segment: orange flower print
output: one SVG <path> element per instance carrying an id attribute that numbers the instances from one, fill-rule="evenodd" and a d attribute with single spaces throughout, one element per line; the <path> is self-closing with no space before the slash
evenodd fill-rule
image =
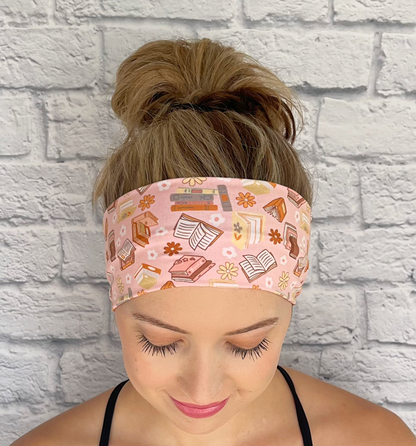
<path id="1" fill-rule="evenodd" d="M 167 246 L 164 247 L 164 253 L 170 255 L 168 256 L 172 256 L 174 254 L 178 254 L 182 249 L 182 247 L 180 247 L 180 243 L 170 242 L 167 243 Z"/>
<path id="2" fill-rule="evenodd" d="M 283 291 L 288 285 L 289 275 L 290 274 L 283 271 L 282 275 L 279 279 L 279 286 Z"/>
<path id="3" fill-rule="evenodd" d="M 260 290 L 261 288 L 260 289 L 259 285 L 254 285 L 253 284 L 252 289 Z"/>
<path id="4" fill-rule="evenodd" d="M 141 200 L 140 201 L 139 206 L 140 206 L 142 211 L 147 208 L 150 208 L 150 204 L 154 203 L 154 195 L 145 195 L 143 199 Z"/>
<path id="5" fill-rule="evenodd" d="M 283 240 L 280 233 L 276 230 L 271 229 L 269 234 L 268 234 L 271 238 L 270 237 L 270 241 L 274 243 L 274 244 L 279 243 L 279 245 L 282 241 Z"/>
<path id="6" fill-rule="evenodd" d="M 117 280 L 117 286 L 119 290 L 119 293 L 122 294 L 124 290 L 124 285 L 120 276 L 118 276 L 116 280 Z"/>
<path id="7" fill-rule="evenodd" d="M 143 289 L 139 292 L 137 292 L 137 296 L 144 295 L 142 294 L 147 294 L 147 292 Z"/>
<path id="8" fill-rule="evenodd" d="M 238 205 L 243 205 L 245 209 L 246 208 L 249 206 L 252 207 L 252 206 L 257 203 L 254 201 L 255 197 L 248 192 L 245 194 L 244 194 L 241 192 L 239 192 L 239 196 L 234 198 L 240 201 L 238 201 Z"/>
<path id="9" fill-rule="evenodd" d="M 201 184 L 208 178 L 204 177 L 188 177 L 190 178 L 185 178 L 181 181 L 184 183 L 189 183 L 190 186 L 194 186 L 196 183 Z"/>
<path id="10" fill-rule="evenodd" d="M 239 267 L 234 267 L 234 264 L 226 261 L 225 266 L 221 265 L 220 266 L 218 271 L 217 269 L 217 273 L 222 274 L 221 278 L 223 281 L 226 277 L 228 280 L 232 280 L 232 276 L 237 276 L 236 270 L 237 272 L 238 268 Z"/>

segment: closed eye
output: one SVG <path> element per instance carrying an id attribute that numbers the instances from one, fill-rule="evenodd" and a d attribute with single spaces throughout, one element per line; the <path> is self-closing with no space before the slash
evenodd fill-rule
<path id="1" fill-rule="evenodd" d="M 153 344 L 141 333 L 137 336 L 139 343 L 144 343 L 142 351 L 143 351 L 149 354 L 152 353 L 152 357 L 155 354 L 162 354 L 164 357 L 167 349 L 171 355 L 176 354 L 176 349 L 178 345 L 178 341 L 164 346 L 157 346 Z M 267 351 L 269 346 L 267 346 L 270 341 L 265 337 L 260 344 L 253 348 L 249 349 L 244 349 L 230 344 L 231 348 L 231 352 L 236 356 L 240 355 L 244 360 L 247 354 L 251 356 L 253 360 L 258 359 L 253 356 L 259 357 L 263 354 L 262 350 Z"/>

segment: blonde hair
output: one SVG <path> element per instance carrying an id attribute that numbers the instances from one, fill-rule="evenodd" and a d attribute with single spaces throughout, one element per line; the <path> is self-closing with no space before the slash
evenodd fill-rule
<path id="1" fill-rule="evenodd" d="M 200 39 L 156 40 L 143 45 L 121 63 L 116 74 L 116 86 L 111 101 L 112 109 L 127 131 L 125 139 L 106 160 L 94 183 L 92 198 L 93 209 L 102 196 L 104 210 L 123 194 L 144 185 L 172 178 L 187 177 L 222 177 L 255 179 L 273 182 L 289 187 L 303 196 L 312 207 L 313 195 L 311 179 L 293 146 L 297 133 L 293 111 L 299 113 L 302 129 L 304 124 L 301 106 L 294 92 L 273 73 L 251 57 L 219 42 L 204 38 Z"/>

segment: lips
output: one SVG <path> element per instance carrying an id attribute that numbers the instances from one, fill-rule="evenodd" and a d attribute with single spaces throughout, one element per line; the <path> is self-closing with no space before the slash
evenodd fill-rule
<path id="1" fill-rule="evenodd" d="M 179 403 L 187 407 L 197 409 L 205 409 L 217 406 L 225 402 L 226 400 L 227 399 L 217 402 L 207 405 L 202 405 L 202 406 L 186 403 L 176 400 L 173 398 L 171 399 L 173 399 Z"/>

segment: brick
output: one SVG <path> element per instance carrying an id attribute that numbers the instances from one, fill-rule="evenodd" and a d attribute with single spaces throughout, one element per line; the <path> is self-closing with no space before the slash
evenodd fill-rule
<path id="1" fill-rule="evenodd" d="M 77 25 L 81 23 L 83 18 L 88 17 L 92 17 L 97 18 L 101 16 L 100 0 L 55 0 L 55 5 L 56 11 L 55 15 L 57 19 L 60 23 L 66 23 L 72 25 Z"/>
<path id="2" fill-rule="evenodd" d="M 297 113 L 294 114 L 295 119 L 297 124 L 296 125 L 298 133 L 295 145 L 297 151 L 302 154 L 303 161 L 308 168 L 314 168 L 314 165 L 310 166 L 312 155 L 316 150 L 317 146 L 315 138 L 317 124 L 319 111 L 319 100 L 316 98 L 311 99 L 299 94 L 298 96 L 301 103 L 304 122 L 304 129 L 299 129 L 299 119 Z"/>
<path id="3" fill-rule="evenodd" d="M 319 88 L 354 88 L 367 87 L 373 49 L 373 36 L 367 33 L 322 30 L 310 30 L 297 26 L 290 30 L 261 29 L 225 30 L 198 30 L 198 38 L 207 37 L 214 39 L 218 39 L 255 58 L 262 64 L 273 70 L 289 87 L 298 85 Z"/>
<path id="4" fill-rule="evenodd" d="M 363 165 L 360 172 L 361 182 L 361 196 L 364 220 L 367 224 L 388 225 L 386 226 L 395 225 L 412 224 L 416 223 L 416 185 L 415 181 L 416 165 L 409 163 L 405 165 Z"/>
<path id="5" fill-rule="evenodd" d="M 77 230 L 63 230 L 61 233 L 63 257 L 62 262 L 62 276 L 66 281 L 73 282 L 85 281 L 88 282 L 93 278 L 99 279 L 104 283 L 108 283 L 105 274 L 105 263 L 104 240 L 102 230 L 93 231 L 83 229 Z"/>
<path id="6" fill-rule="evenodd" d="M 324 156 L 339 156 L 346 158 L 357 156 L 395 155 L 414 154 L 414 123 L 416 119 L 416 106 L 415 102 L 391 98 L 382 100 L 378 99 L 372 100 L 356 100 L 350 101 L 325 97 L 322 101 L 317 134 L 317 139 Z"/>
<path id="7" fill-rule="evenodd" d="M 2 181 L 2 188 L 3 194 L 0 195 L 0 218 L 9 220 L 18 224 L 19 220 L 24 223 L 31 220 L 32 222 L 45 221 L 52 219 L 86 222 L 86 212 L 91 212 L 86 206 L 85 191 L 91 186 L 92 180 L 85 165 L 76 165 L 49 163 L 38 164 L 24 163 L 5 163 L 0 166 L 0 177 Z"/>
<path id="8" fill-rule="evenodd" d="M 403 344 L 416 345 L 416 291 L 411 288 L 400 287 L 391 289 L 369 290 L 365 292 L 367 304 L 367 315 L 368 339 L 383 342 L 395 342 Z"/>
<path id="9" fill-rule="evenodd" d="M 111 109 L 111 98 L 93 97 L 83 92 L 75 92 L 51 94 L 45 99 L 45 109 L 48 122 L 48 147 L 47 152 L 48 158 L 73 159 L 80 157 L 88 158 L 105 157 L 109 148 L 117 144 L 116 134 L 120 129 L 119 121 L 117 121 Z"/>
<path id="10" fill-rule="evenodd" d="M 43 285 L 40 289 L 31 286 L 19 291 L 4 289 L 0 295 L 0 326 L 2 326 L 2 334 L 8 338 L 15 340 L 72 339 L 83 339 L 91 337 L 99 337 L 102 333 L 102 312 L 107 310 L 106 294 L 97 293 L 97 288 L 91 285 L 78 285 L 71 290 Z"/>
<path id="11" fill-rule="evenodd" d="M 45 403 L 45 394 L 48 384 L 48 359 L 46 353 L 33 347 L 29 350 L 25 347 L 14 348 L 9 352 L 2 350 L 0 353 L 0 357 L 2 380 L 2 385 L 0 388 L 0 404 L 7 404 L 20 401 L 30 402 L 32 404 Z"/>
<path id="12" fill-rule="evenodd" d="M 416 71 L 416 36 L 402 33 L 404 34 L 383 33 L 381 43 L 382 65 L 376 83 L 376 91 L 381 94 L 388 96 L 394 94 L 409 92 L 414 92 L 416 89 L 416 78 L 414 74 Z M 401 115 L 396 118 L 409 123 L 409 118 L 405 115 Z M 407 131 L 414 131 L 414 125 L 411 125 Z M 413 104 L 412 110 L 414 109 L 415 100 L 408 104 Z M 396 140 L 401 140 L 401 137 Z M 416 13 L 416 7 L 414 9 Z"/>
<path id="13" fill-rule="evenodd" d="M 41 147 L 44 145 L 43 140 L 44 129 L 40 111 L 29 95 L 16 95 L 14 96 L 4 96 L 0 97 L 0 132 L 2 136 L 2 142 L 0 146 L 0 156 L 11 156 L 26 155 L 30 153 L 34 147 Z"/>
<path id="14" fill-rule="evenodd" d="M 216 0 L 212 0 L 208 2 L 195 2 L 192 0 L 183 0 L 180 2 L 154 2 L 150 0 L 143 0 L 140 2 L 133 0 L 108 0 L 102 3 L 102 15 L 107 17 L 126 16 L 132 17 L 155 18 L 182 19 L 208 21 L 217 20 L 224 21 L 232 19 L 235 13 L 235 1 L 230 0 L 226 1 Z"/>
<path id="15" fill-rule="evenodd" d="M 335 166 L 328 166 L 321 164 L 318 167 L 317 172 L 313 179 L 316 181 L 315 197 L 317 201 L 313 209 L 313 218 L 344 217 L 349 217 L 353 215 L 355 211 L 355 207 L 356 199 L 353 192 L 352 166 L 345 163 L 340 163 Z"/>
<path id="16" fill-rule="evenodd" d="M 398 2 L 394 0 L 385 0 L 381 1 L 367 0 L 344 0 L 334 2 L 334 21 L 362 22 L 363 21 L 388 23 L 392 22 L 401 25 L 401 24 L 416 23 L 416 10 L 414 0 L 402 0 Z"/>
<path id="17" fill-rule="evenodd" d="M 107 0 L 100 5 L 99 0 L 57 0 L 58 6 L 58 10 L 62 16 L 69 18 L 75 17 L 79 18 L 84 17 L 131 17 L 146 18 L 179 19 L 210 21 L 216 20 L 223 21 L 230 20 L 234 17 L 236 6 L 235 1 L 231 0 L 226 1 L 214 0 L 207 2 L 192 2 L 192 0 L 184 0 L 180 3 L 176 2 L 153 2 L 149 0 L 138 2 L 134 0 Z"/>
<path id="18" fill-rule="evenodd" d="M 35 2 L 27 0 L 25 1 L 10 2 L 2 1 L 0 4 L 0 27 L 4 29 L 6 27 L 23 27 L 44 25 L 48 23 L 48 0 L 39 0 Z"/>
<path id="19" fill-rule="evenodd" d="M 90 86 L 98 77 L 99 64 L 98 49 L 98 30 L 86 28 L 75 28 L 55 27 L 43 28 L 11 29 L 0 29 L 0 45 L 4 61 L 0 66 L 0 86 L 12 88 L 30 87 L 47 89 L 56 88 L 77 88 Z"/>
<path id="20" fill-rule="evenodd" d="M 408 248 L 416 245 L 416 233 L 408 228 L 377 229 L 359 231 L 349 230 L 319 230 L 319 249 L 318 253 L 320 270 L 319 275 L 321 280 L 342 283 L 347 280 L 374 281 L 381 281 L 384 277 L 386 281 L 403 282 L 409 279 L 416 266 L 416 253 Z"/>
<path id="21" fill-rule="evenodd" d="M 60 274 L 60 270 L 61 258 L 59 234 L 56 230 L 42 229 L 32 229 L 22 228 L 17 231 L 13 230 L 3 229 L 0 233 L 0 283 L 16 282 L 20 283 L 32 280 L 39 282 L 46 282 L 50 281 Z"/>
<path id="22" fill-rule="evenodd" d="M 307 0 L 303 1 L 299 0 L 290 2 L 283 0 L 270 0 L 262 2 L 257 2 L 254 0 L 244 0 L 243 6 L 245 15 L 249 20 L 256 21 L 263 21 L 267 23 L 273 23 L 274 21 L 293 20 L 297 20 L 319 22 L 328 22 L 328 2 L 325 0 Z"/>
<path id="23" fill-rule="evenodd" d="M 294 343 L 311 344 L 348 343 L 352 341 L 354 332 L 356 325 L 356 300 L 354 294 L 348 290 L 332 291 L 327 291 L 321 290 L 315 286 L 314 288 L 310 289 L 304 299 L 300 302 L 304 294 L 302 294 L 294 310 L 291 323 L 285 339 L 288 344 Z"/>

